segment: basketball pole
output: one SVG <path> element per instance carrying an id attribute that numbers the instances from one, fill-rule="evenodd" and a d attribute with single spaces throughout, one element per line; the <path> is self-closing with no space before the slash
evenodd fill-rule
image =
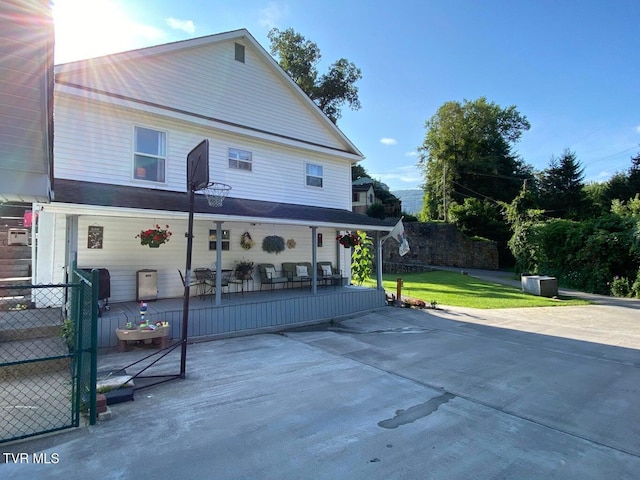
<path id="1" fill-rule="evenodd" d="M 186 375 L 186 362 L 187 346 L 188 328 L 189 306 L 190 295 L 191 273 L 192 250 L 193 232 L 194 203 L 195 189 L 195 185 L 192 181 L 189 186 L 190 195 L 189 202 L 188 233 L 187 231 L 187 247 L 185 273 L 185 280 L 183 306 L 182 333 L 180 378 L 184 379 Z"/>

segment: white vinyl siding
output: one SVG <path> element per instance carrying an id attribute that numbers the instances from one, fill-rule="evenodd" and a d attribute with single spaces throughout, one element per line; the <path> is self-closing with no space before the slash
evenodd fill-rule
<path id="1" fill-rule="evenodd" d="M 348 149 L 347 144 L 331 126 L 329 122 L 324 121 L 315 107 L 305 100 L 302 93 L 282 76 L 258 53 L 249 44 L 245 45 L 245 64 L 235 60 L 235 42 L 231 40 L 179 51 L 123 62 L 115 68 L 109 64 L 74 73 L 63 73 L 58 76 L 58 80 L 76 83 L 184 111 L 219 119 L 223 121 L 339 149 Z M 132 85 L 144 87 L 132 91 Z"/>
<path id="2" fill-rule="evenodd" d="M 175 233 L 188 230 L 188 219 L 161 219 L 160 224 L 169 224 L 174 234 L 169 241 L 156 249 L 140 245 L 140 240 L 134 237 L 141 229 L 153 227 L 153 219 L 100 216 L 79 212 L 78 231 L 78 267 L 83 268 L 108 268 L 110 276 L 110 293 L 109 304 L 136 300 L 136 271 L 144 269 L 157 270 L 159 296 L 164 298 L 181 297 L 184 291 L 178 271 L 184 272 L 184 256 L 187 240 L 184 236 Z M 221 269 L 233 269 L 238 261 L 243 259 L 253 261 L 255 265 L 262 263 L 274 263 L 279 270 L 281 261 L 310 261 L 312 231 L 307 227 L 260 224 L 256 225 L 240 222 L 231 224 L 229 239 L 231 250 L 223 252 Z M 60 283 L 64 281 L 66 215 L 45 210 L 42 214 L 42 228 L 39 234 L 52 241 L 42 246 L 47 252 L 38 258 L 37 278 L 34 283 Z M 215 259 L 209 248 L 208 234 L 211 229 L 211 221 L 195 220 L 193 229 L 194 237 L 192 257 L 192 268 L 213 268 Z M 292 239 L 297 243 L 295 249 L 287 249 L 287 259 L 274 259 L 274 255 L 263 251 L 260 247 L 263 237 L 274 234 L 274 227 L 285 240 Z M 344 253 L 345 249 L 339 249 L 335 240 L 336 230 L 319 228 L 316 233 L 323 233 L 323 247 L 318 249 L 318 261 L 336 261 L 336 256 Z M 104 240 L 102 249 L 87 249 L 88 226 L 103 226 Z M 244 231 L 249 231 L 256 244 L 250 251 L 240 247 L 240 237 Z M 256 266 L 253 287 L 259 290 L 260 284 Z M 53 203 L 48 209 L 56 210 Z"/>
<path id="3" fill-rule="evenodd" d="M 232 196 L 247 199 L 351 209 L 351 161 L 339 156 L 329 156 L 316 152 L 206 128 L 202 126 L 116 107 L 96 104 L 60 95 L 56 98 L 56 132 L 55 141 L 56 177 L 117 185 L 142 186 L 147 185 L 131 178 L 131 157 L 133 150 L 133 128 L 137 125 L 144 125 L 167 133 L 166 170 L 166 184 L 154 184 L 155 188 L 186 192 L 186 155 L 206 137 L 210 143 L 209 157 L 210 181 L 232 185 Z M 246 171 L 228 168 L 229 145 L 238 145 L 251 152 L 254 159 L 259 158 L 260 162 L 252 162 L 252 175 L 248 176 Z M 323 188 L 308 188 L 305 183 L 305 162 L 323 166 Z"/>
<path id="4" fill-rule="evenodd" d="M 133 178 L 140 180 L 165 183 L 166 148 L 166 133 L 143 127 L 135 126 L 134 129 Z"/>
<path id="5" fill-rule="evenodd" d="M 229 148 L 228 153 L 229 164 L 229 168 L 250 171 L 252 170 L 252 153 L 250 152 L 233 148 Z"/>

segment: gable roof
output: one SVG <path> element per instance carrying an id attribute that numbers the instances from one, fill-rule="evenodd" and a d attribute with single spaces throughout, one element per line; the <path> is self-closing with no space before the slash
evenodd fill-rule
<path id="1" fill-rule="evenodd" d="M 217 208 L 210 207 L 204 194 L 195 194 L 194 214 L 211 216 L 212 220 L 268 223 L 325 227 L 333 227 L 346 230 L 357 230 L 389 231 L 390 227 L 379 220 L 362 214 L 354 213 L 348 210 L 252 200 L 230 197 L 226 198 L 222 206 Z M 96 183 L 63 179 L 56 179 L 55 201 L 51 205 L 58 210 L 64 204 L 69 204 L 71 211 L 78 213 L 79 208 L 88 207 L 106 207 L 112 210 L 117 208 L 117 213 L 128 216 L 134 213 L 141 215 L 150 213 L 140 211 L 140 209 L 168 214 L 177 213 L 183 214 L 189 212 L 189 193 Z M 102 208 L 102 212 L 93 212 L 97 215 L 116 214 Z"/>
<path id="2" fill-rule="evenodd" d="M 74 81 L 77 73 L 103 67 L 115 67 L 124 62 L 131 62 L 196 48 L 235 40 L 248 42 L 259 56 L 270 68 L 273 73 L 278 76 L 295 96 L 305 104 L 316 119 L 337 139 L 346 146 L 345 152 L 351 156 L 352 161 L 359 161 L 365 157 L 362 153 L 291 78 L 274 59 L 246 29 L 240 29 L 232 31 L 128 51 L 59 65 L 55 66 L 56 83 L 63 91 L 82 90 L 95 97 L 100 96 L 127 102 L 136 102 L 152 108 L 163 108 L 162 105 L 136 99 L 134 95 L 125 95 L 98 89 Z M 272 132 L 256 130 L 246 125 L 241 125 L 208 115 L 184 111 L 175 108 L 164 106 L 164 110 L 180 115 L 189 115 L 204 120 L 215 122 L 230 128 L 245 128 L 259 134 L 265 134 L 312 145 L 314 143 Z M 315 146 L 322 147 L 327 146 L 315 144 Z"/>

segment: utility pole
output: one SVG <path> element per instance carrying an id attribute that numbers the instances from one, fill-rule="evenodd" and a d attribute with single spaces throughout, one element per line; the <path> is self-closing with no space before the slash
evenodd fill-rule
<path id="1" fill-rule="evenodd" d="M 446 161 L 444 162 L 443 175 L 443 214 L 445 223 L 448 223 L 447 205 L 446 186 Z"/>

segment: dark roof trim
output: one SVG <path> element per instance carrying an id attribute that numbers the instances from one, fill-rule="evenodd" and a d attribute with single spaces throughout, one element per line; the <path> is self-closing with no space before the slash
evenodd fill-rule
<path id="1" fill-rule="evenodd" d="M 244 199 L 231 197 L 225 199 L 222 207 L 214 208 L 209 205 L 204 194 L 195 194 L 194 213 L 201 214 L 208 214 L 217 218 L 224 217 L 237 221 L 254 221 L 259 218 L 276 224 L 278 220 L 284 223 L 307 223 L 311 225 L 326 225 L 379 230 L 389 230 L 388 225 L 377 219 L 348 210 Z M 96 206 L 187 213 L 189 209 L 189 195 L 185 192 L 181 192 L 126 186 L 113 185 L 64 179 L 56 179 L 55 199 L 53 204 L 62 203 Z"/>
<path id="2" fill-rule="evenodd" d="M 56 84 L 75 88 L 81 90 L 135 103 L 156 108 L 170 112 L 181 114 L 234 127 L 244 129 L 253 132 L 270 135 L 275 137 L 293 141 L 342 153 L 359 156 L 357 153 L 293 137 L 232 122 L 225 120 L 160 104 L 124 95 L 65 81 L 56 80 Z"/>

